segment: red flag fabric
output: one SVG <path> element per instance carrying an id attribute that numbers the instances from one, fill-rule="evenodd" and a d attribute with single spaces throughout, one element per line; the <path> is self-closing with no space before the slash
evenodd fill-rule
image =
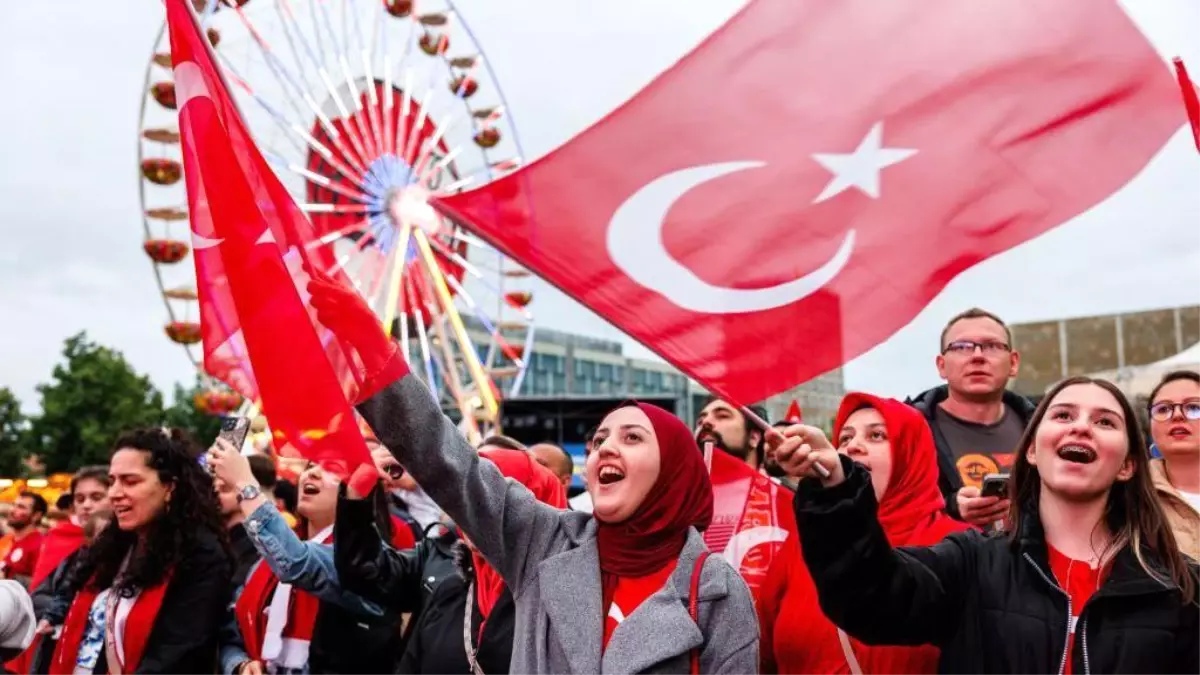
<path id="1" fill-rule="evenodd" d="M 1182 59 L 1177 57 L 1173 60 L 1178 82 L 1180 87 L 1191 128 L 1198 151 L 1200 151 L 1200 90 L 1191 80 Z"/>
<path id="2" fill-rule="evenodd" d="M 796 532 L 796 526 L 791 493 L 741 461 L 720 450 L 705 449 L 710 463 L 710 478 L 713 488 L 714 505 L 713 520 L 704 535 L 708 548 L 722 555 L 740 572 L 756 598 L 770 566 L 788 536 Z"/>
<path id="3" fill-rule="evenodd" d="M 791 423 L 801 423 L 803 420 L 801 408 L 796 400 L 792 400 L 784 416 L 784 421 Z"/>
<path id="4" fill-rule="evenodd" d="M 355 395 L 352 375 L 361 374 L 357 356 L 342 348 L 316 320 L 308 306 L 306 266 L 328 267 L 331 261 L 307 254 L 305 245 L 314 239 L 310 225 L 265 161 L 250 136 L 187 0 L 166 0 L 166 4 L 202 325 L 205 369 L 248 398 L 258 400 L 271 426 L 307 457 L 342 473 L 371 459 L 347 400 Z"/>
<path id="5" fill-rule="evenodd" d="M 1060 224 L 1105 199 L 1142 169 L 1180 124 L 1177 93 L 1165 63 L 1113 0 L 1078 0 L 878 2 L 874 0 L 756 0 L 615 112 L 534 163 L 478 190 L 439 199 L 437 206 L 727 400 L 754 402 L 822 374 L 869 350 L 905 325 L 960 272 Z"/>

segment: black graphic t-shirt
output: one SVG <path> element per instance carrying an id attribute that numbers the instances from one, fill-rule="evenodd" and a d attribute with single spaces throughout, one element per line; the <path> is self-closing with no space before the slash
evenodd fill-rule
<path id="1" fill-rule="evenodd" d="M 1006 407 L 1004 414 L 998 422 L 991 424 L 980 424 L 959 419 L 948 413 L 939 406 L 935 409 L 935 423 L 952 450 L 964 486 L 981 487 L 985 476 L 994 473 L 1009 473 L 1013 460 L 1013 453 L 1024 430 L 1024 425 L 1018 413 Z"/>

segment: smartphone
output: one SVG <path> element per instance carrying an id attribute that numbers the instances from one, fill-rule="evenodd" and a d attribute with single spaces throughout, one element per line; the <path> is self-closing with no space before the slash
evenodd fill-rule
<path id="1" fill-rule="evenodd" d="M 1008 494 L 1008 488 L 1009 474 L 987 474 L 984 479 L 981 490 L 981 496 L 986 497 L 993 497 L 1006 498 Z"/>
<path id="2" fill-rule="evenodd" d="M 251 424 L 250 418 L 246 417 L 229 416 L 223 419 L 218 438 L 223 439 L 230 443 L 236 450 L 240 452 L 249 432 Z"/>

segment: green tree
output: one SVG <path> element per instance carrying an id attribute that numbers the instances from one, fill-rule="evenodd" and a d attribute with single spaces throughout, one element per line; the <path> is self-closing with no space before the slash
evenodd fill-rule
<path id="1" fill-rule="evenodd" d="M 8 387 L 0 387 L 0 476 L 12 478 L 19 477 L 23 474 L 23 461 L 29 454 L 28 440 L 29 442 L 27 418 L 22 414 L 18 400 Z"/>
<path id="2" fill-rule="evenodd" d="M 208 389 L 198 376 L 192 388 L 186 388 L 179 384 L 175 385 L 172 405 L 165 410 L 164 416 L 165 424 L 169 426 L 188 430 L 201 446 L 207 446 L 216 438 L 221 426 L 221 420 L 219 416 L 206 414 L 196 409 L 193 398 L 198 394 Z"/>
<path id="3" fill-rule="evenodd" d="M 37 388 L 42 398 L 42 412 L 32 423 L 32 446 L 41 457 L 49 472 L 72 471 L 84 465 L 108 463 L 113 443 L 122 432 L 133 428 L 160 425 L 163 419 L 163 402 L 161 393 L 154 387 L 147 376 L 138 374 L 125 359 L 121 353 L 88 340 L 85 331 L 66 339 L 63 353 L 64 361 L 54 368 L 51 382 L 42 384 Z"/>

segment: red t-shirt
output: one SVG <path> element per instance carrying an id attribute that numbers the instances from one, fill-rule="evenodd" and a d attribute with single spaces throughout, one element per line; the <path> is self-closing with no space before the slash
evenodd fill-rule
<path id="1" fill-rule="evenodd" d="M 18 577 L 31 577 L 33 573 L 43 540 L 42 532 L 35 530 L 19 539 L 14 539 L 7 555 L 0 564 L 0 571 L 5 578 L 12 579 Z"/>
<path id="2" fill-rule="evenodd" d="M 1060 587 L 1069 594 L 1071 602 L 1071 629 L 1067 644 L 1067 653 L 1064 673 L 1068 675 L 1072 674 L 1072 662 L 1075 633 L 1079 617 L 1086 603 L 1099 588 L 1107 574 L 1107 568 L 1092 569 L 1086 561 L 1073 560 L 1047 544 L 1051 570 Z"/>
<path id="3" fill-rule="evenodd" d="M 676 567 L 678 561 L 672 561 L 661 569 L 649 575 L 641 577 L 622 577 L 618 580 L 604 624 L 603 646 L 606 647 L 617 626 L 635 611 L 640 604 L 664 586 Z"/>

